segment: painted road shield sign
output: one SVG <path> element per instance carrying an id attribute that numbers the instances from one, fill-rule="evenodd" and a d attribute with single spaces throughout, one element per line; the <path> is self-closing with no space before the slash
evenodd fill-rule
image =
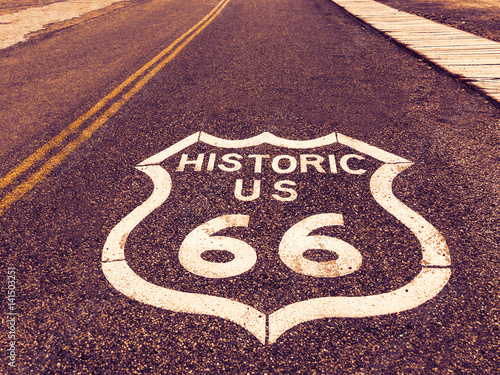
<path id="1" fill-rule="evenodd" d="M 430 223 L 395 197 L 391 187 L 397 175 L 412 165 L 410 161 L 338 133 L 311 140 L 288 140 L 266 133 L 245 140 L 227 140 L 198 132 L 143 161 L 136 167 L 149 176 L 155 186 L 149 198 L 124 218 L 111 230 L 103 249 L 102 267 L 107 280 L 118 290 L 132 299 L 171 311 L 217 316 L 241 325 L 263 343 L 274 343 L 282 333 L 301 323 L 320 318 L 376 316 L 404 311 L 418 306 L 436 296 L 446 284 L 451 274 L 449 252 L 444 238 Z"/>

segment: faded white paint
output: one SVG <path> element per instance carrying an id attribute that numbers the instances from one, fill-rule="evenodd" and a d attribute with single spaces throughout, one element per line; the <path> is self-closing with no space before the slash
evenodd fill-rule
<path id="1" fill-rule="evenodd" d="M 341 168 L 347 172 L 351 174 L 355 174 L 358 175 L 363 174 L 367 171 L 363 169 L 357 169 L 355 170 L 350 168 L 348 164 L 349 160 L 352 159 L 362 160 L 365 159 L 361 156 L 353 154 L 349 154 L 343 156 L 340 161 Z"/>
<path id="2" fill-rule="evenodd" d="M 418 306 L 436 296 L 446 284 L 451 274 L 449 250 L 442 235 L 428 222 L 396 198 L 392 191 L 392 183 L 397 175 L 413 164 L 409 161 L 360 141 L 335 133 L 314 140 L 302 141 L 282 139 L 267 132 L 246 140 L 225 140 L 200 132 L 188 137 L 142 162 L 137 168 L 147 174 L 154 183 L 153 193 L 143 204 L 134 210 L 112 229 L 103 248 L 103 271 L 106 277 L 115 288 L 131 298 L 155 306 L 178 312 L 218 316 L 236 323 L 245 328 L 263 343 L 274 343 L 281 334 L 297 325 L 314 319 L 340 317 L 359 318 L 401 312 Z M 339 142 L 385 163 L 371 176 L 370 190 L 376 202 L 406 226 L 417 237 L 422 249 L 421 272 L 409 283 L 391 292 L 359 297 L 325 297 L 297 302 L 279 309 L 268 316 L 268 331 L 266 335 L 266 315 L 251 307 L 230 299 L 196 293 L 189 293 L 172 290 L 148 283 L 133 272 L 126 263 L 124 252 L 125 244 L 131 231 L 155 209 L 161 206 L 169 197 L 172 185 L 170 174 L 159 163 L 197 142 L 224 148 L 238 149 L 267 143 L 274 146 L 306 149 L 330 145 Z M 361 266 L 361 255 L 354 247 L 342 240 L 324 236 L 309 236 L 310 231 L 325 225 L 343 225 L 343 219 L 340 214 L 326 213 L 311 216 L 292 226 L 283 236 L 279 250 L 280 259 L 294 271 L 316 277 L 334 277 L 353 272 Z M 225 215 L 200 225 L 185 238 L 179 253 L 181 264 L 189 271 L 200 276 L 211 277 L 230 277 L 249 271 L 257 260 L 254 249 L 244 242 L 233 238 L 212 235 L 222 228 L 233 226 L 247 226 L 251 218 L 246 215 Z M 336 252 L 340 257 L 323 268 L 304 259 L 303 255 L 306 250 L 319 248 Z M 227 263 L 212 265 L 200 258 L 204 250 L 229 250 L 236 258 Z"/>
<path id="3" fill-rule="evenodd" d="M 184 313 L 201 314 L 215 316 L 231 321 L 238 324 L 246 329 L 250 332 L 260 341 L 264 344 L 266 337 L 266 315 L 245 304 L 225 298 L 215 296 L 177 291 L 155 285 L 146 281 L 136 274 L 128 265 L 126 261 L 118 261 L 116 262 L 107 262 L 103 263 L 103 272 L 109 282 L 119 291 L 131 299 L 163 309 Z"/>
<path id="4" fill-rule="evenodd" d="M 197 227 L 186 236 L 179 249 L 179 261 L 183 267 L 194 274 L 205 277 L 212 278 L 225 278 L 239 275 L 251 269 L 257 261 L 257 255 L 255 251 L 251 246 L 244 242 L 234 238 L 223 236 L 212 236 L 217 232 L 223 229 L 234 227 L 248 227 L 250 217 L 247 215 L 224 215 L 211 220 Z M 235 256 L 232 260 L 224 263 L 210 262 L 202 259 L 201 254 L 209 250 L 221 250 L 230 252 Z"/>
<path id="5" fill-rule="evenodd" d="M 298 196 L 297 192 L 292 188 L 296 186 L 297 185 L 294 181 L 288 180 L 282 180 L 282 181 L 275 182 L 274 187 L 278 192 L 285 193 L 285 196 L 278 194 L 273 194 L 272 197 L 277 200 L 283 202 L 287 202 L 296 200 Z"/>
<path id="6" fill-rule="evenodd" d="M 294 225 L 284 234 L 279 246 L 279 255 L 284 264 L 296 272 L 307 275 L 317 277 L 336 277 L 346 275 L 354 272 L 358 270 L 362 263 L 362 257 L 359 251 L 351 245 L 340 239 L 328 236 L 314 235 L 309 235 L 313 230 L 328 226 L 341 226 L 344 224 L 342 214 L 327 213 L 314 215 L 307 218 Z M 320 249 L 329 251 L 338 254 L 338 259 L 329 261 L 321 262 L 312 261 L 304 258 L 303 254 L 310 249 Z"/>
<path id="7" fill-rule="evenodd" d="M 412 164 L 384 164 L 371 176 L 370 185 L 371 192 L 374 198 L 384 209 L 392 214 L 397 219 L 410 229 L 410 230 L 418 239 L 422 248 L 422 259 L 421 264 L 424 266 L 435 266 L 446 267 L 451 265 L 451 261 L 448 247 L 444 238 L 430 223 L 395 197 L 392 191 L 392 184 L 395 177 L 406 169 Z"/>
<path id="8" fill-rule="evenodd" d="M 252 201 L 260 197 L 261 184 L 261 180 L 253 180 L 252 193 L 249 195 L 245 196 L 242 194 L 243 186 L 243 179 L 237 179 L 235 185 L 235 189 L 234 194 L 237 199 L 241 201 Z"/>
<path id="9" fill-rule="evenodd" d="M 358 318 L 390 314 L 415 308 L 436 296 L 446 284 L 451 274 L 451 268 L 425 268 L 409 283 L 398 289 L 388 293 L 359 297 L 324 297 L 298 302 L 284 307 L 269 315 L 269 343 L 275 342 L 281 334 L 301 323 L 317 319 L 337 317 L 350 318 Z"/>
<path id="10" fill-rule="evenodd" d="M 6 48 L 27 40 L 27 34 L 39 31 L 44 29 L 46 25 L 75 18 L 80 17 L 87 13 L 108 7 L 114 3 L 125 0 L 69 0 L 67 1 L 54 3 L 41 7 L 33 7 L 14 13 L 0 15 L 0 49 Z"/>
<path id="11" fill-rule="evenodd" d="M 315 154 L 300 154 L 298 158 L 290 155 L 278 155 L 269 160 L 271 155 L 241 155 L 237 153 L 232 153 L 220 155 L 216 153 L 210 153 L 207 159 L 205 153 L 201 153 L 192 155 L 184 153 L 180 156 L 178 165 L 176 169 L 177 172 L 194 171 L 198 172 L 205 171 L 210 172 L 217 168 L 225 172 L 236 172 L 241 170 L 244 165 L 246 171 L 250 171 L 249 165 L 257 175 L 263 172 L 264 167 L 268 173 L 270 167 L 276 174 L 289 174 L 299 170 L 300 164 L 300 173 L 327 173 L 326 167 L 329 163 L 329 173 L 338 173 L 338 170 L 335 155 L 327 154 L 328 158 Z M 340 162 L 341 169 L 348 173 L 359 175 L 365 173 L 367 170 L 359 169 L 352 169 L 349 165 L 351 159 L 364 160 L 363 156 L 355 154 L 349 154 L 341 157 Z"/>

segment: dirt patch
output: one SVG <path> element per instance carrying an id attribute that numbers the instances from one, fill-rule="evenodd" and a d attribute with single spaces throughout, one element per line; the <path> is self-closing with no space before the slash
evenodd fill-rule
<path id="1" fill-rule="evenodd" d="M 38 31 L 29 33 L 28 37 L 30 40 L 38 38 L 42 38 L 51 33 L 70 27 L 103 15 L 112 11 L 122 8 L 130 4 L 125 0 L 123 1 L 112 4 L 107 7 L 97 10 L 86 13 L 79 17 L 66 20 L 45 25 L 43 29 Z"/>
<path id="2" fill-rule="evenodd" d="M 448 25 L 486 38 L 500 42 L 500 2 L 497 0 L 470 0 L 466 1 L 462 0 L 376 0 L 391 7 Z"/>
<path id="3" fill-rule="evenodd" d="M 52 33 L 75 25 L 103 15 L 112 11 L 124 7 L 130 2 L 126 0 L 66 0 L 44 5 L 40 7 L 27 7 L 16 12 L 0 15 L 0 49 L 9 48 L 21 42 L 26 42 L 36 37 L 44 37 Z"/>
<path id="4" fill-rule="evenodd" d="M 31 7 L 40 7 L 54 3 L 66 1 L 67 0 L 0 0 L 0 15 L 5 14 L 17 12 Z"/>

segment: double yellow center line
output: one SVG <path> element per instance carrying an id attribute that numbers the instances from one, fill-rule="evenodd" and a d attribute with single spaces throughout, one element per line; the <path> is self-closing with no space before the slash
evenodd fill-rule
<path id="1" fill-rule="evenodd" d="M 200 21 L 117 87 L 103 98 L 88 111 L 64 129 L 56 136 L 19 164 L 0 180 L 0 192 L 11 186 L 16 186 L 0 200 L 0 216 L 4 214 L 14 203 L 20 199 L 55 168 L 62 163 L 66 157 L 85 141 L 125 104 L 152 78 L 167 64 L 174 58 L 221 13 L 230 0 L 222 0 Z M 63 146 L 68 137 L 80 130 L 79 136 L 69 142 L 58 152 L 37 169 L 27 175 L 24 181 L 16 185 L 17 178 L 47 156 L 52 149 Z M 81 126 L 111 103 L 112 104 L 88 126 L 81 131 Z"/>

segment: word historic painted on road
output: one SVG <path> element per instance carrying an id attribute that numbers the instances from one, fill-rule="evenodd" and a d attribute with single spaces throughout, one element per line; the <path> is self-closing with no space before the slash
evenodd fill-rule
<path id="1" fill-rule="evenodd" d="M 183 172 L 191 165 L 193 171 L 205 171 L 210 172 L 217 168 L 225 172 L 249 171 L 251 173 L 260 175 L 264 173 L 289 174 L 298 170 L 302 173 L 338 173 L 339 169 L 337 165 L 336 156 L 333 154 L 327 155 L 327 158 L 316 154 L 300 154 L 298 158 L 291 155 L 278 155 L 271 158 L 271 155 L 257 154 L 241 155 L 237 153 L 224 154 L 220 157 L 215 153 L 210 153 L 205 164 L 205 153 L 197 154 L 195 158 L 190 159 L 189 154 L 183 153 L 180 158 L 176 171 Z M 297 194 L 293 187 L 297 185 L 294 181 L 286 180 L 281 180 L 274 183 L 275 191 L 289 194 L 273 194 L 272 198 L 281 201 L 292 201 L 297 198 Z M 243 185 L 243 179 L 235 179 L 234 197 L 242 201 L 251 201 L 260 197 L 261 179 L 253 179 L 251 194 L 247 196 L 242 195 Z M 354 169 L 348 164 L 352 160 L 365 160 L 363 156 L 355 154 L 345 154 L 340 159 L 340 166 L 341 170 L 354 175 L 364 174 L 367 170 L 360 168 Z M 221 162 L 216 164 L 219 157 Z M 269 159 L 269 163 L 264 162 Z"/>
<path id="2" fill-rule="evenodd" d="M 311 140 L 288 140 L 266 133 L 245 140 L 225 140 L 198 131 L 140 163 L 136 168 L 149 176 L 155 186 L 149 198 L 124 218 L 111 230 L 103 249 L 103 272 L 110 283 L 128 297 L 147 304 L 177 312 L 217 316 L 234 322 L 245 328 L 264 344 L 272 344 L 284 333 L 299 324 L 316 319 L 342 317 L 357 318 L 396 313 L 416 307 L 436 296 L 446 284 L 451 274 L 449 250 L 443 237 L 432 225 L 394 196 L 392 185 L 396 176 L 412 165 L 410 161 L 338 133 Z"/>

